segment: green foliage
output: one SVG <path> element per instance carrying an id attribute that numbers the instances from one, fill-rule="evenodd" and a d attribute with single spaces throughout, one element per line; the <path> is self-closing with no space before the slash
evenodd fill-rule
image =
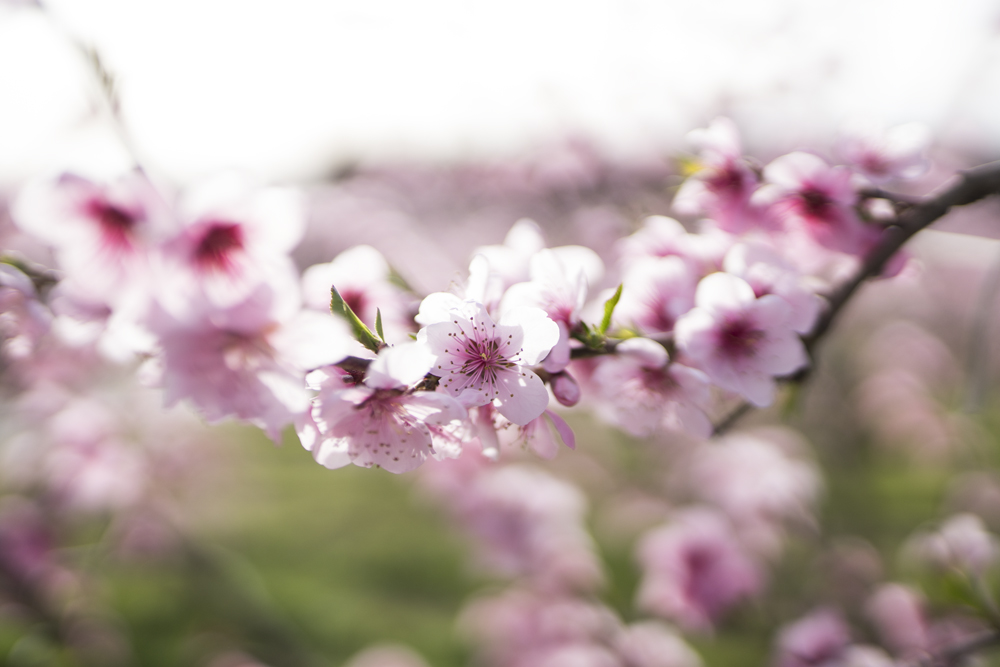
<path id="1" fill-rule="evenodd" d="M 349 324 L 356 339 L 366 348 L 377 353 L 383 344 L 376 336 L 360 319 L 341 296 L 335 286 L 331 286 L 331 302 L 330 309 L 333 314 L 343 317 Z M 376 325 L 377 329 L 381 330 L 380 314 Z"/>

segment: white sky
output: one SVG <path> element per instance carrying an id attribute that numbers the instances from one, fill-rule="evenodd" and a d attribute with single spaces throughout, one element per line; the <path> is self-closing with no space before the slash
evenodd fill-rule
<path id="1" fill-rule="evenodd" d="M 447 159 L 508 154 L 569 133 L 587 136 L 613 150 L 679 149 L 684 133 L 724 111 L 738 120 L 752 144 L 780 150 L 827 137 L 848 117 L 865 116 L 891 123 L 924 120 L 945 140 L 979 147 L 987 157 L 1000 153 L 1000 6 L 991 0 L 331 0 L 49 0 L 58 28 L 34 10 L 0 6 L 0 182 L 10 182 L 49 168 L 102 169 L 116 165 L 115 142 L 104 127 L 86 119 L 94 97 L 82 61 L 66 43 L 65 32 L 96 46 L 118 79 L 125 116 L 143 162 L 170 179 L 183 181 L 226 167 L 245 168 L 275 179 L 309 178 L 346 159 Z"/>

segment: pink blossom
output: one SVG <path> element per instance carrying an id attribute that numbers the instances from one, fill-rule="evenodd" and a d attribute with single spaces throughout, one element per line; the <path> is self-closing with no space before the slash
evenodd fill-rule
<path id="1" fill-rule="evenodd" d="M 909 123 L 886 129 L 873 125 L 857 125 L 847 128 L 839 141 L 838 152 L 844 160 L 876 185 L 899 179 L 911 179 L 923 175 L 930 165 L 924 154 L 930 142 L 930 132 L 928 127 L 920 123 Z"/>
<path id="2" fill-rule="evenodd" d="M 487 312 L 495 314 L 498 309 L 505 287 L 504 281 L 487 258 L 481 254 L 476 254 L 470 262 L 468 280 L 462 285 L 453 283 L 449 292 L 438 292 L 430 294 L 421 301 L 418 312 L 414 319 L 419 324 L 425 326 L 450 321 L 452 309 L 461 308 L 464 301 L 473 301 L 483 304 Z"/>
<path id="3" fill-rule="evenodd" d="M 135 289 L 147 289 L 152 249 L 174 229 L 149 182 L 140 173 L 131 173 L 110 184 L 100 184 L 68 173 L 56 179 L 34 182 L 24 188 L 13 210 L 14 219 L 21 228 L 54 246 L 60 267 L 94 300 L 115 303 Z"/>
<path id="4" fill-rule="evenodd" d="M 417 654 L 412 650 L 404 646 L 388 645 L 379 645 L 364 650 L 350 659 L 343 667 L 428 667 L 427 663 Z"/>
<path id="5" fill-rule="evenodd" d="M 774 526 L 784 520 L 809 521 L 822 482 L 816 467 L 794 454 L 794 449 L 804 450 L 795 435 L 775 429 L 748 433 L 734 433 L 713 443 L 706 443 L 695 450 L 685 476 L 694 492 L 702 499 L 720 508 L 741 528 L 741 533 L 748 542 L 754 542 L 765 551 L 772 551 L 775 533 L 781 526 Z"/>
<path id="6" fill-rule="evenodd" d="M 895 652 L 904 656 L 913 656 L 929 648 L 928 625 L 924 610 L 924 602 L 921 596 L 911 588 L 900 584 L 890 583 L 879 587 L 865 605 L 866 614 L 874 624 L 883 643 Z"/>
<path id="7" fill-rule="evenodd" d="M 713 427 L 705 412 L 710 402 L 708 378 L 700 371 L 670 361 L 667 353 L 661 344 L 645 338 L 630 338 L 619 344 L 615 355 L 601 360 L 592 378 L 603 400 L 598 406 L 599 413 L 607 420 L 637 437 L 648 437 L 662 428 L 685 431 L 699 437 L 708 437 Z"/>
<path id="8" fill-rule="evenodd" d="M 602 580 L 601 567 L 584 524 L 587 501 L 578 488 L 543 471 L 526 466 L 509 465 L 497 468 L 488 468 L 468 481 L 468 487 L 458 497 L 449 499 L 462 524 L 476 539 L 478 560 L 487 569 L 505 576 L 530 579 L 536 586 L 552 590 L 591 589 Z"/>
<path id="9" fill-rule="evenodd" d="M 661 258 L 641 258 L 631 261 L 624 275 L 622 293 L 614 314 L 615 321 L 621 326 L 646 335 L 672 332 L 677 321 L 693 307 L 696 288 L 696 276 L 689 265 L 677 256 Z"/>
<path id="10" fill-rule="evenodd" d="M 611 644 L 619 631 L 620 623 L 612 612 L 601 605 L 562 595 L 540 594 L 536 591 L 512 589 L 494 597 L 475 600 L 463 610 L 460 623 L 464 630 L 475 638 L 482 647 L 480 662 L 491 667 L 632 667 L 621 662 L 612 650 Z"/>
<path id="11" fill-rule="evenodd" d="M 575 449 L 575 436 L 569 425 L 558 414 L 546 409 L 542 414 L 525 425 L 516 427 L 516 436 L 514 443 L 530 449 L 543 459 L 554 459 L 558 453 L 561 444 L 571 449 Z M 499 426 L 500 433 L 505 433 L 505 427 L 515 426 L 507 423 Z"/>
<path id="12" fill-rule="evenodd" d="M 559 339 L 559 328 L 542 310 L 535 308 L 514 309 L 504 314 L 499 323 L 495 323 L 481 303 L 467 301 L 450 310 L 450 320 L 433 324 L 421 330 L 419 337 L 428 344 L 435 358 L 431 372 L 441 377 L 441 387 L 469 407 L 493 404 L 498 412 L 515 424 L 524 425 L 540 415 L 548 404 L 548 394 L 543 383 L 529 367 L 540 362 Z"/>
<path id="13" fill-rule="evenodd" d="M 246 300 L 262 285 L 272 285 L 278 291 L 296 291 L 297 273 L 288 255 L 302 237 L 305 223 L 303 202 L 298 191 L 280 188 L 256 188 L 236 175 L 228 174 L 206 182 L 187 193 L 177 205 L 182 230 L 162 246 L 163 264 L 158 274 L 158 300 L 166 310 L 179 317 L 190 317 L 194 312 L 233 307 Z"/>
<path id="14" fill-rule="evenodd" d="M 765 168 L 764 174 L 767 184 L 757 191 L 752 199 L 755 204 L 767 205 L 790 233 L 804 235 L 827 249 L 852 254 L 861 253 L 869 244 L 874 232 L 860 221 L 854 210 L 857 198 L 849 170 L 843 167 L 831 167 L 820 157 L 808 153 L 794 152 L 776 159 Z"/>
<path id="15" fill-rule="evenodd" d="M 109 407 L 94 399 L 76 398 L 47 423 L 54 444 L 46 454 L 44 465 L 47 484 L 59 500 L 73 509 L 85 511 L 114 510 L 134 504 L 145 491 L 149 476 L 144 458 L 136 448 L 128 445 L 119 432 L 121 428 Z"/>
<path id="16" fill-rule="evenodd" d="M 712 382 L 723 388 L 741 395 L 758 407 L 770 406 L 775 392 L 774 377 L 789 374 L 805 366 L 808 361 L 803 344 L 792 327 L 791 308 L 785 300 L 775 295 L 755 296 L 753 289 L 746 281 L 730 274 L 716 273 L 705 278 L 699 283 L 696 294 L 696 307 L 678 321 L 675 330 L 675 339 L 679 350 L 697 367 L 704 371 Z"/>
<path id="17" fill-rule="evenodd" d="M 675 219 L 659 215 L 646 217 L 640 230 L 620 241 L 618 247 L 622 259 L 626 262 L 643 257 L 679 257 L 689 264 L 695 274 L 699 277 L 720 269 L 723 257 L 733 242 L 733 237 L 717 228 L 710 228 L 700 234 L 691 234 Z"/>
<path id="18" fill-rule="evenodd" d="M 461 452 L 461 438 L 448 431 L 458 427 L 467 417 L 465 409 L 451 397 L 441 393 L 425 391 L 411 391 L 411 387 L 423 379 L 434 359 L 424 346 L 414 343 L 404 343 L 394 347 L 383 349 L 369 368 L 363 385 L 346 387 L 337 375 L 324 385 L 312 408 L 312 420 L 307 420 L 298 428 L 303 445 L 312 452 L 318 462 L 328 468 L 337 468 L 351 463 L 363 467 L 379 466 L 392 473 L 408 472 L 418 467 L 428 458 L 457 457 Z"/>
<path id="19" fill-rule="evenodd" d="M 687 631 L 710 631 L 715 621 L 739 602 L 760 592 L 764 584 L 764 572 L 733 537 L 731 524 L 723 516 L 711 510 L 696 508 L 681 513 L 671 522 L 646 534 L 638 546 L 638 557 L 644 574 L 638 593 L 638 606 L 674 621 Z"/>
<path id="20" fill-rule="evenodd" d="M 988 531 L 980 518 L 974 514 L 962 513 L 951 517 L 943 523 L 937 532 L 916 536 L 910 546 L 911 550 L 924 560 L 939 567 L 954 568 L 976 575 L 981 575 L 989 568 L 996 563 L 1000 549 L 997 538 Z"/>
<path id="21" fill-rule="evenodd" d="M 877 647 L 860 644 L 855 644 L 847 647 L 844 652 L 841 663 L 842 667 L 896 667 L 901 664 L 906 663 L 897 663 L 883 650 Z"/>
<path id="22" fill-rule="evenodd" d="M 673 630 L 661 623 L 654 621 L 645 621 L 626 626 L 616 639 L 617 652 L 622 656 L 627 667 L 701 667 L 702 661 L 696 652 Z"/>
<path id="23" fill-rule="evenodd" d="M 529 265 L 532 257 L 545 247 L 545 242 L 537 223 L 524 217 L 513 224 L 506 236 L 502 245 L 479 246 L 473 253 L 483 255 L 489 264 L 500 276 L 504 288 L 529 279 Z"/>
<path id="24" fill-rule="evenodd" d="M 564 369 L 570 360 L 570 349 L 569 334 L 580 322 L 580 312 L 586 301 L 589 285 L 599 280 L 603 272 L 603 264 L 595 252 L 582 246 L 566 246 L 558 248 L 541 250 L 530 259 L 530 281 L 513 285 L 505 293 L 500 305 L 500 312 L 519 307 L 540 307 L 559 327 L 559 339 L 545 359 L 543 364 L 546 371 L 554 373 Z"/>
<path id="25" fill-rule="evenodd" d="M 778 637 L 774 661 L 775 667 L 839 667 L 843 662 L 844 655 L 850 640 L 849 630 L 839 613 L 829 609 L 820 609 L 783 628 Z"/>
<path id="26" fill-rule="evenodd" d="M 706 214 L 727 232 L 741 233 L 762 219 L 761 212 L 750 207 L 750 199 L 757 185 L 758 177 L 742 157 L 739 134 L 735 124 L 727 118 L 715 118 L 708 128 L 691 132 L 688 137 L 700 148 L 699 170 L 685 181 L 675 197 L 672 206 L 679 214 L 690 215 Z"/>
<path id="27" fill-rule="evenodd" d="M 799 271 L 783 258 L 772 248 L 760 242 L 746 242 L 735 245 L 727 254 L 723 264 L 725 272 L 738 276 L 750 284 L 757 298 L 770 294 L 774 294 L 784 299 L 789 305 L 791 310 L 789 324 L 797 333 L 806 334 L 810 332 L 821 310 L 822 300 L 815 292 L 814 288 Z"/>
<path id="28" fill-rule="evenodd" d="M 163 378 L 168 406 L 184 398 L 190 399 L 210 422 L 233 416 L 261 425 L 275 441 L 280 439 L 281 430 L 309 410 L 309 399 L 304 380 L 306 371 L 339 361 L 348 354 L 353 342 L 343 322 L 331 315 L 297 309 L 296 294 L 277 294 L 263 284 L 246 301 L 190 321 L 178 320 L 159 308 L 154 309 L 149 326 L 157 336 L 162 349 Z"/>
<path id="29" fill-rule="evenodd" d="M 408 340 L 408 334 L 413 328 L 411 305 L 402 290 L 390 281 L 391 269 L 381 254 L 372 246 L 361 245 L 342 252 L 329 263 L 313 265 L 305 270 L 302 277 L 304 302 L 309 307 L 325 312 L 330 308 L 331 286 L 335 286 L 343 299 L 366 325 L 374 331 L 377 311 L 381 312 L 384 331 L 390 344 Z"/>

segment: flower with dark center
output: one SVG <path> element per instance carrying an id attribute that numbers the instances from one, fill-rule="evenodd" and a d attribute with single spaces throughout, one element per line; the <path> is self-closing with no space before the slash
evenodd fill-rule
<path id="1" fill-rule="evenodd" d="M 559 327 L 539 308 L 520 308 L 507 312 L 499 323 L 495 323 L 481 303 L 467 301 L 450 311 L 450 320 L 427 326 L 420 334 L 436 357 L 431 372 L 441 378 L 440 386 L 468 407 L 485 405 L 492 402 L 501 414 L 515 424 L 523 425 L 542 414 L 548 402 L 548 395 L 542 382 L 528 367 L 540 362 L 559 339 Z"/>

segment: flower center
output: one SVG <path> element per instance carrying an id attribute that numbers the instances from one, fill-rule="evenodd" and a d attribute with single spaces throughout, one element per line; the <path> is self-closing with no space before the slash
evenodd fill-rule
<path id="1" fill-rule="evenodd" d="M 233 269 L 233 254 L 244 248 L 243 231 L 239 224 L 224 222 L 214 222 L 209 224 L 206 230 L 195 248 L 194 257 L 196 264 L 202 269 L 228 272 Z"/>
<path id="2" fill-rule="evenodd" d="M 96 221 L 99 227 L 103 241 L 106 245 L 115 250 L 122 250 L 131 248 L 132 244 L 131 238 L 137 219 L 133 214 L 126 210 L 102 199 L 95 198 L 90 200 L 85 206 L 85 213 Z"/>
<path id="3" fill-rule="evenodd" d="M 799 197 L 802 203 L 802 207 L 806 215 L 816 218 L 824 218 L 828 216 L 833 202 L 827 194 L 813 187 L 810 187 L 803 190 L 799 193 Z"/>
<path id="4" fill-rule="evenodd" d="M 738 358 L 753 356 L 760 341 L 765 337 L 765 333 L 745 318 L 740 318 L 727 321 L 720 329 L 717 342 L 723 353 L 729 357 Z"/>

